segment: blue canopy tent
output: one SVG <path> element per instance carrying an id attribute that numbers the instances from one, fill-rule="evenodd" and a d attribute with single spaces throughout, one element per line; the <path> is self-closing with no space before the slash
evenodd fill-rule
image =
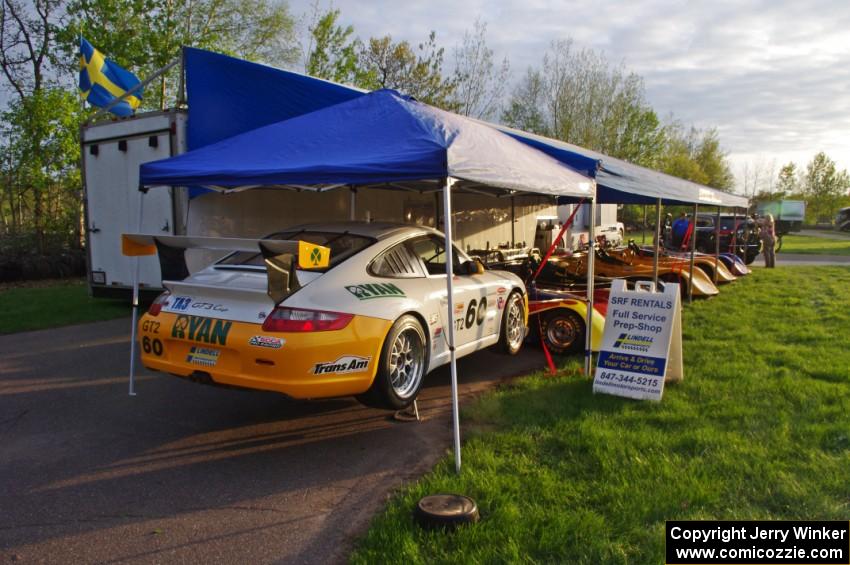
<path id="1" fill-rule="evenodd" d="M 719 261 L 719 207 L 746 208 L 749 204 L 745 197 L 728 193 L 614 158 L 561 141 L 502 126 L 494 126 L 509 135 L 579 170 L 586 159 L 595 159 L 598 165 L 596 171 L 582 171 L 588 174 L 595 173 L 598 203 L 637 204 L 653 204 L 656 208 L 656 231 L 661 222 L 661 205 L 693 205 L 695 222 L 700 204 L 716 206 L 718 211 L 715 235 L 715 278 Z M 653 271 L 653 283 L 658 284 L 658 260 L 660 253 L 660 237 L 656 234 Z M 696 247 L 696 234 L 690 240 L 690 272 L 693 273 Z M 692 301 L 692 286 L 688 286 L 688 299 Z"/>
<path id="2" fill-rule="evenodd" d="M 636 204 L 655 204 L 660 199 L 663 204 L 674 205 L 686 205 L 701 204 L 724 207 L 747 207 L 748 203 L 747 198 L 725 192 L 637 165 L 565 142 L 499 125 L 496 128 L 582 172 L 591 172 L 582 170 L 582 164 L 592 160 L 599 164 L 594 173 L 597 183 L 597 203 Z"/>
<path id="3" fill-rule="evenodd" d="M 185 48 L 184 53 L 191 116 L 227 115 L 227 120 L 189 120 L 189 148 L 193 149 L 245 131 L 365 95 L 362 90 L 197 49 Z M 657 226 L 660 222 L 661 205 L 693 205 L 697 214 L 699 204 L 738 208 L 747 206 L 746 199 L 642 167 L 564 142 L 501 126 L 493 126 L 598 181 L 596 203 L 639 204 L 655 204 Z M 190 192 L 194 196 L 204 191 L 193 188 Z"/>
<path id="4" fill-rule="evenodd" d="M 446 281 L 449 312 L 453 308 L 451 199 L 452 189 L 501 196 L 530 193 L 593 201 L 595 182 L 558 161 L 485 124 L 423 104 L 390 90 L 381 90 L 332 106 L 238 135 L 175 157 L 143 164 L 140 168 L 140 183 L 145 187 L 198 185 L 222 192 L 246 190 L 260 187 L 320 191 L 352 186 L 443 192 L 447 274 Z M 460 470 L 460 444 L 457 397 L 457 378 L 453 326 L 449 324 L 446 331 L 450 348 L 456 466 Z M 588 270 L 588 316 L 592 316 L 593 274 L 591 266 Z M 596 165 L 590 160 L 584 165 L 589 168 Z"/>
<path id="5" fill-rule="evenodd" d="M 201 49 L 187 47 L 183 49 L 190 119 L 188 123 L 187 141 L 190 151 L 248 131 L 361 97 L 366 91 L 300 74 L 246 61 Z M 568 143 L 499 125 L 485 124 L 501 130 L 522 142 L 542 151 L 597 181 L 596 203 L 639 204 L 677 204 L 681 205 L 704 204 L 731 207 L 747 207 L 746 199 L 668 175 Z M 203 119 L 204 116 L 225 116 L 227 119 Z"/>

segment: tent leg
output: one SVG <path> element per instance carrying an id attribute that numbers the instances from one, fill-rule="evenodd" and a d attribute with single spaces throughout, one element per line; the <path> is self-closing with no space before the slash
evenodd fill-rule
<path id="1" fill-rule="evenodd" d="M 646 203 L 643 207 L 643 221 L 642 240 L 642 244 L 646 244 L 646 240 L 647 218 L 647 206 Z"/>
<path id="2" fill-rule="evenodd" d="M 511 247 L 512 249 L 516 248 L 515 233 L 515 224 L 516 220 L 515 211 L 515 197 L 511 195 Z"/>
<path id="3" fill-rule="evenodd" d="M 134 271 L 133 284 L 131 330 L 130 357 L 129 386 L 128 394 L 131 396 L 136 396 L 135 387 L 135 368 L 136 346 L 136 339 L 139 299 L 139 281 L 140 259 L 137 255 L 134 259 Z M 137 233 L 141 233 L 142 225 L 144 197 L 147 192 L 146 188 L 140 186 L 139 191 L 140 196 L 139 201 L 139 212 L 137 222 Z"/>
<path id="4" fill-rule="evenodd" d="M 740 257 L 738 252 L 737 245 L 737 234 L 738 228 L 737 211 L 737 207 L 733 207 L 733 228 L 731 240 L 731 250 L 736 256 Z"/>
<path id="5" fill-rule="evenodd" d="M 695 258 L 696 238 L 697 234 L 696 230 L 699 205 L 695 203 L 694 208 L 694 212 L 692 220 L 691 238 L 690 245 L 690 278 L 691 282 L 688 287 L 688 302 L 691 303 L 693 298 L 693 282 L 695 263 Z"/>
<path id="6" fill-rule="evenodd" d="M 350 221 L 356 221 L 356 195 L 357 191 L 354 187 L 350 187 Z"/>
<path id="7" fill-rule="evenodd" d="M 594 287 L 595 277 L 594 273 L 595 259 L 595 208 L 596 204 L 595 199 L 589 199 L 589 238 L 587 276 L 587 301 L 585 359 L 585 375 L 590 376 L 593 368 L 592 359 L 592 323 L 594 299 Z"/>
<path id="8" fill-rule="evenodd" d="M 451 187 L 454 181 L 450 176 L 445 179 L 443 191 L 444 201 L 443 209 L 445 242 L 446 264 L 447 312 L 447 332 L 450 355 L 451 388 L 455 463 L 456 474 L 461 472 L 461 453 L 459 419 L 459 407 L 457 373 L 453 317 L 454 298 L 453 293 L 453 259 L 451 196 Z"/>
<path id="9" fill-rule="evenodd" d="M 718 281 L 718 269 L 720 249 L 720 240 L 719 242 L 720 234 L 720 207 L 718 206 L 716 211 L 715 232 L 715 262 L 714 281 L 716 285 Z"/>
<path id="10" fill-rule="evenodd" d="M 131 396 L 136 396 L 135 387 L 135 362 L 137 322 L 138 318 L 139 286 L 138 282 L 139 274 L 139 257 L 135 257 L 133 292 L 132 304 L 130 358 L 129 389 L 128 394 Z"/>
<path id="11" fill-rule="evenodd" d="M 658 290 L 658 283 L 659 261 L 662 235 L 661 226 L 661 199 L 659 198 L 656 204 L 655 240 L 655 251 L 653 261 L 653 284 L 656 291 Z"/>

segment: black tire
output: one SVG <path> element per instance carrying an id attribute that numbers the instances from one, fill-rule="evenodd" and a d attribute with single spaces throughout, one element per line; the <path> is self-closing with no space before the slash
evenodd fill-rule
<path id="1" fill-rule="evenodd" d="M 370 407 L 399 410 L 411 405 L 416 398 L 423 383 L 428 360 L 428 342 L 422 325 L 416 317 L 411 315 L 404 315 L 397 320 L 388 333 L 383 345 L 375 378 L 369 390 L 357 397 L 360 402 Z"/>
<path id="2" fill-rule="evenodd" d="M 558 308 L 540 314 L 539 323 L 542 337 L 551 353 L 566 354 L 583 350 L 586 336 L 585 334 L 586 328 L 584 320 L 574 311 L 564 308 Z"/>
<path id="3" fill-rule="evenodd" d="M 498 344 L 501 351 L 509 355 L 516 355 L 520 350 L 526 334 L 526 330 L 524 320 L 524 300 L 520 291 L 514 290 L 509 295 L 505 304 L 501 323 L 499 340 Z M 515 316 L 519 315 L 518 322 Z"/>

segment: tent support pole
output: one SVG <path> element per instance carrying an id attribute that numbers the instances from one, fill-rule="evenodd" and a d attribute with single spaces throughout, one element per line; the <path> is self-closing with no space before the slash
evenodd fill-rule
<path id="1" fill-rule="evenodd" d="M 737 245 L 737 233 L 738 229 L 737 212 L 737 207 L 733 207 L 733 224 L 731 240 L 732 251 L 735 255 L 739 257 Z"/>
<path id="2" fill-rule="evenodd" d="M 356 192 L 357 194 L 356 188 L 350 187 L 350 218 L 351 222 L 356 220 Z"/>
<path id="3" fill-rule="evenodd" d="M 596 204 L 595 197 L 589 200 L 589 227 L 588 250 L 587 279 L 587 303 L 585 347 L 585 375 L 590 376 L 592 372 L 592 324 L 594 297 L 594 293 L 595 239 L 595 208 Z"/>
<path id="4" fill-rule="evenodd" d="M 515 224 L 516 220 L 515 211 L 515 197 L 511 195 L 511 247 L 512 249 L 516 247 L 515 238 Z"/>
<path id="5" fill-rule="evenodd" d="M 691 303 L 693 299 L 693 282 L 695 263 L 696 235 L 697 236 L 696 228 L 697 224 L 697 217 L 699 208 L 699 204 L 694 204 L 694 211 L 692 221 L 690 249 L 690 283 L 688 286 L 688 302 Z"/>
<path id="6" fill-rule="evenodd" d="M 656 203 L 655 238 L 655 246 L 653 262 L 653 284 L 656 292 L 658 285 L 659 257 L 660 253 L 662 233 L 661 230 L 661 199 L 659 198 Z"/>
<path id="7" fill-rule="evenodd" d="M 643 209 L 643 221 L 642 240 L 642 244 L 646 243 L 647 218 L 647 206 L 648 205 L 644 204 Z"/>
<path id="8" fill-rule="evenodd" d="M 455 457 L 455 471 L 459 474 L 461 470 L 461 454 L 459 416 L 459 407 L 457 373 L 453 317 L 454 302 L 453 289 L 453 256 L 451 194 L 451 187 L 454 181 L 451 177 L 445 177 L 443 190 L 444 202 L 443 208 L 446 262 L 447 315 L 446 319 L 448 323 L 446 325 L 450 355 L 451 388 L 452 404 L 454 451 Z"/>
<path id="9" fill-rule="evenodd" d="M 134 259 L 134 267 L 132 301 L 131 333 L 130 354 L 129 383 L 129 388 L 128 392 L 129 396 L 136 396 L 135 387 L 136 344 L 139 298 L 139 284 L 140 259 L 137 255 Z M 147 187 L 139 186 L 139 212 L 137 222 L 137 233 L 141 233 L 142 227 L 144 197 L 147 192 Z"/>
<path id="10" fill-rule="evenodd" d="M 716 285 L 718 281 L 718 269 L 720 249 L 720 207 L 718 206 L 716 210 L 715 225 L 715 262 L 714 281 Z"/>

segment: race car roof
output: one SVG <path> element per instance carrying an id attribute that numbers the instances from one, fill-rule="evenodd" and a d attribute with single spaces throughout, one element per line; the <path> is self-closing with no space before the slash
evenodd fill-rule
<path id="1" fill-rule="evenodd" d="M 417 190 L 441 189 L 440 178 L 451 177 L 461 180 L 461 188 L 473 190 L 499 189 L 503 191 L 533 192 L 576 199 L 593 196 L 593 182 L 561 162 L 488 125 L 421 103 L 391 90 L 379 90 L 345 102 L 250 131 L 175 157 L 143 164 L 140 169 L 140 182 L 144 185 L 200 185 L 223 191 L 275 186 L 319 190 L 349 185 L 382 185 L 388 188 L 410 188 L 412 182 Z"/>

